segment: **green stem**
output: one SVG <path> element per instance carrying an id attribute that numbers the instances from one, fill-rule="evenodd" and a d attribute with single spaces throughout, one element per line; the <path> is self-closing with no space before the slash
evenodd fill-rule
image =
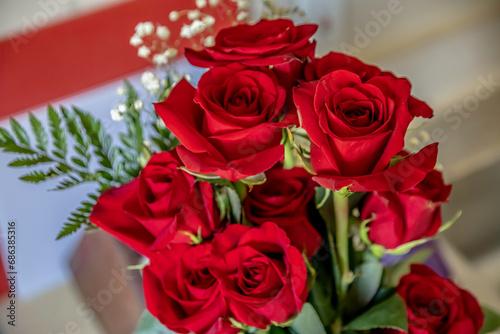
<path id="1" fill-rule="evenodd" d="M 285 150 L 284 168 L 286 169 L 290 169 L 294 167 L 295 163 L 294 164 L 294 159 L 292 147 L 291 143 L 287 140 L 284 146 Z"/>
<path id="2" fill-rule="evenodd" d="M 348 238 L 349 218 L 349 211 L 348 196 L 336 190 L 333 195 L 335 218 L 335 242 L 337 258 L 340 273 L 340 281 L 338 295 L 338 314 L 336 322 L 336 332 L 340 333 L 342 326 L 342 314 L 345 303 L 345 299 L 350 281 L 349 254 Z"/>

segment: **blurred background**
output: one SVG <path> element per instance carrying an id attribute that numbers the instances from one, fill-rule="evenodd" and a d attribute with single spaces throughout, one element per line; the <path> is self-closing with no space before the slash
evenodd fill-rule
<path id="1" fill-rule="evenodd" d="M 435 117 L 408 133 L 408 142 L 416 148 L 435 141 L 440 141 L 439 163 L 444 167 L 446 181 L 453 184 L 452 196 L 443 213 L 445 221 L 458 210 L 464 211 L 462 217 L 445 235 L 442 249 L 459 281 L 486 302 L 499 308 L 500 274 L 500 2 L 496 0 L 294 0 L 281 3 L 300 6 L 307 14 L 309 21 L 320 24 L 317 53 L 322 55 L 332 50 L 346 53 L 410 79 L 415 95 L 435 109 Z M 138 85 L 140 74 L 149 64 L 136 57 L 136 49 L 127 44 L 136 23 L 149 20 L 168 25 L 168 14 L 174 1 L 128 0 L 0 0 L 0 101 L 9 101 L 0 105 L 0 126 L 6 127 L 9 116 L 15 115 L 26 125 L 28 110 L 45 120 L 45 104 L 75 105 L 100 117 L 108 130 L 118 131 L 120 124 L 111 121 L 109 112 L 118 102 L 116 91 L 125 77 Z M 99 233 L 74 235 L 56 242 L 55 236 L 67 215 L 91 189 L 85 186 L 61 193 L 46 193 L 51 186 L 35 186 L 16 180 L 25 172 L 5 167 L 13 156 L 2 154 L 0 158 L 0 231 L 3 235 L 1 252 L 5 261 L 5 234 L 8 220 L 16 221 L 18 236 L 17 263 L 17 323 L 15 328 L 7 326 L 1 313 L 0 333 L 118 333 L 128 334 L 142 307 L 137 274 L 122 273 L 121 267 L 138 262 L 136 258 L 108 236 Z M 118 282 L 118 293 L 109 294 L 109 287 L 84 286 L 96 274 L 105 282 Z M 82 49 L 70 49 L 62 42 L 74 39 Z M 179 65 L 196 75 L 200 72 L 190 68 L 181 60 Z M 115 52 L 99 50 L 99 46 L 112 45 Z M 61 65 L 48 65 L 57 58 Z"/>

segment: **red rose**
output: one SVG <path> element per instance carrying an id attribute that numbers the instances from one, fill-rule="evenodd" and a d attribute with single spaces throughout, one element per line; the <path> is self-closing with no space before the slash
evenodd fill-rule
<path id="1" fill-rule="evenodd" d="M 90 221 L 96 225 L 114 236 L 143 255 L 149 256 L 151 252 L 168 246 L 172 242 L 179 243 L 188 243 L 192 240 L 185 232 L 197 235 L 200 229 L 203 238 L 210 237 L 219 224 L 219 215 L 213 200 L 213 192 L 210 184 L 206 182 L 195 182 L 194 177 L 178 169 L 182 165 L 174 151 L 155 154 L 141 172 L 140 176 L 135 180 L 121 187 L 108 190 L 101 195 L 90 216 Z"/>
<path id="2" fill-rule="evenodd" d="M 270 70 L 263 68 L 248 69 L 238 64 L 214 68 L 205 73 L 200 80 L 196 90 L 184 80 L 175 86 L 167 100 L 155 105 L 156 110 L 167 126 L 181 142 L 182 146 L 177 148 L 180 158 L 187 168 L 195 172 L 212 173 L 224 178 L 235 181 L 264 172 L 272 167 L 278 161 L 283 159 L 284 149 L 281 144 L 282 128 L 289 126 L 292 122 L 290 115 L 283 116 L 283 107 L 285 100 L 285 91 L 278 83 L 276 77 Z"/>
<path id="3" fill-rule="evenodd" d="M 218 334 L 222 333 L 226 334 L 239 333 L 238 329 L 231 327 L 229 321 L 224 318 L 228 315 L 226 304 L 221 294 L 219 282 L 210 272 L 209 267 L 212 246 L 208 244 L 203 244 L 192 246 L 184 245 L 175 245 L 156 254 L 151 258 L 151 264 L 144 268 L 143 275 L 144 294 L 147 308 L 161 323 L 171 330 L 180 333 Z"/>
<path id="4" fill-rule="evenodd" d="M 409 242 L 435 235 L 442 224 L 441 211 L 441 204 L 447 200 L 452 186 L 444 184 L 441 173 L 435 170 L 428 173 L 424 180 L 413 188 L 403 193 L 389 192 L 375 192 L 368 195 L 362 207 L 361 218 L 363 220 L 375 217 L 369 224 L 369 237 L 372 242 L 383 246 L 387 249 L 392 249 Z"/>
<path id="5" fill-rule="evenodd" d="M 313 226 L 309 217 L 309 212 L 314 205 L 313 201 L 316 183 L 312 180 L 311 175 L 302 168 L 284 169 L 280 167 L 274 168 L 266 172 L 267 181 L 261 185 L 254 186 L 251 192 L 249 192 L 244 202 L 244 207 L 246 218 L 253 223 L 260 225 L 268 221 L 273 221 L 286 232 L 291 241 L 292 245 L 298 248 L 301 252 L 305 250 L 309 258 L 312 257 L 321 245 L 323 239 L 318 232 Z"/>
<path id="6" fill-rule="evenodd" d="M 254 25 L 242 24 L 220 30 L 215 39 L 215 45 L 198 52 L 191 49 L 186 49 L 185 54 L 190 63 L 199 67 L 209 67 L 236 62 L 240 62 L 248 66 L 265 66 L 282 64 L 298 58 L 314 57 L 315 42 L 310 42 L 310 38 L 317 31 L 317 25 L 312 24 L 295 26 L 292 21 L 283 19 L 275 20 L 262 20 Z"/>
<path id="7" fill-rule="evenodd" d="M 234 315 L 236 320 L 251 326 L 263 329 L 274 322 L 284 323 L 299 312 L 307 296 L 307 288 L 306 284 L 307 274 L 304 260 L 299 250 L 291 245 L 286 233 L 274 223 L 268 222 L 253 228 L 241 225 L 231 225 L 223 232 L 215 236 L 212 243 L 214 260 L 212 267 L 212 273 L 220 280 L 222 292 L 227 301 L 229 309 Z"/>
<path id="8" fill-rule="evenodd" d="M 341 53 L 331 52 L 321 58 L 312 59 L 312 61 L 307 64 L 305 70 L 305 77 L 307 81 L 314 81 L 319 79 L 323 76 L 334 71 L 343 69 L 358 74 L 362 82 L 365 82 L 374 77 L 379 76 L 388 76 L 396 78 L 394 74 L 390 72 L 381 71 L 378 67 L 366 64 L 355 58 Z M 426 103 L 411 96 L 408 98 L 408 108 L 412 115 L 416 117 L 419 116 L 429 118 L 433 116 L 433 111 Z"/>
<path id="9" fill-rule="evenodd" d="M 390 76 L 376 76 L 364 82 L 359 74 L 346 70 L 337 70 L 325 75 L 318 81 L 301 83 L 298 88 L 294 88 L 294 99 L 301 120 L 301 124 L 311 138 L 311 163 L 316 175 L 313 179 L 326 188 L 337 190 L 347 186 L 353 191 L 394 190 L 403 191 L 412 187 L 423 179 L 428 172 L 434 168 L 437 154 L 437 144 L 432 144 L 400 163 L 390 167 L 391 159 L 403 149 L 406 131 L 415 114 L 407 108 L 410 95 L 410 83 L 405 79 L 400 79 Z"/>
<path id="10" fill-rule="evenodd" d="M 439 276 L 429 268 L 423 265 L 411 265 L 411 273 L 402 278 L 397 288 L 397 293 L 405 300 L 409 321 L 409 334 L 477 334 L 483 326 L 484 316 L 479 304 L 471 294 L 455 285 L 452 281 Z"/>

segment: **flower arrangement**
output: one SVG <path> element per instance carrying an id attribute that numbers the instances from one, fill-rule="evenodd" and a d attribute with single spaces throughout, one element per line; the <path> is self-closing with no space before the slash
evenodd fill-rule
<path id="1" fill-rule="evenodd" d="M 180 38 L 192 38 L 197 35 L 196 47 L 184 50 L 189 63 L 207 69 L 196 86 L 170 70 L 163 80 L 147 71 L 140 80 L 157 103 L 144 103 L 129 82 L 119 92 L 126 100 L 111 111 L 112 119 L 125 121 L 127 131 L 118 135 L 121 143 L 116 146 L 100 122 L 79 109 L 48 110 L 49 135 L 35 116 L 29 117 L 35 143 L 17 121 L 11 119 L 11 132 L 0 128 L 0 148 L 23 155 L 9 165 L 13 167 L 53 164 L 48 170 L 32 172 L 20 178 L 31 183 L 62 177 L 56 191 L 89 181 L 99 185 L 70 217 L 57 238 L 62 238 L 83 227 L 87 229 L 102 228 L 149 260 L 142 270 L 147 312 L 136 333 L 150 333 L 153 325 L 179 333 L 315 333 L 413 333 L 490 333 L 500 326 L 500 317 L 450 280 L 417 261 L 423 253 L 411 249 L 439 235 L 460 215 L 443 224 L 440 205 L 446 202 L 452 187 L 444 183 L 442 173 L 436 169 L 437 144 L 431 144 L 414 153 L 405 148 L 405 135 L 414 117 L 429 118 L 434 114 L 428 105 L 411 95 L 411 82 L 347 55 L 333 52 L 319 58 L 315 57 L 315 41 L 310 40 L 318 27 L 312 24 L 296 25 L 290 20 L 278 18 L 224 28 L 213 37 L 207 33 L 215 18 L 199 10 L 219 5 L 219 1 L 195 1 L 198 9 L 170 13 L 170 21 L 185 15 L 192 22 L 181 29 Z M 179 54 L 174 44 L 168 44 L 169 28 L 147 22 L 139 24 L 131 41 L 140 55 L 160 67 L 168 63 Z M 239 22 L 248 17 L 244 0 L 237 3 Z M 394 264 L 383 264 L 387 255 L 405 255 Z M 70 147 L 65 129 L 71 137 Z"/>

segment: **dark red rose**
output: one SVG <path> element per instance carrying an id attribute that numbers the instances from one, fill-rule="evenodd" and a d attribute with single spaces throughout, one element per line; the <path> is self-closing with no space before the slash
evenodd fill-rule
<path id="1" fill-rule="evenodd" d="M 307 64 L 305 70 L 305 77 L 306 81 L 313 81 L 318 80 L 325 75 L 334 71 L 341 70 L 347 70 L 356 74 L 360 77 L 361 81 L 365 82 L 377 76 L 389 76 L 395 78 L 397 77 L 391 72 L 382 71 L 376 66 L 366 64 L 355 58 L 341 53 L 331 52 L 321 58 L 312 59 L 312 61 Z M 426 103 L 411 96 L 408 98 L 408 108 L 412 115 L 416 117 L 419 116 L 429 118 L 433 116 L 433 111 Z"/>
<path id="2" fill-rule="evenodd" d="M 375 192 L 368 195 L 362 206 L 361 215 L 362 220 L 375 217 L 369 224 L 369 237 L 372 242 L 383 246 L 387 249 L 393 249 L 408 242 L 432 236 L 436 234 L 442 223 L 441 212 L 441 204 L 447 200 L 451 191 L 451 186 L 444 184 L 441 173 L 435 170 L 428 173 L 424 180 L 411 189 L 403 193 L 389 192 Z"/>
<path id="3" fill-rule="evenodd" d="M 190 63 L 199 67 L 211 67 L 236 62 L 240 62 L 248 66 L 263 66 L 276 65 L 288 62 L 294 59 L 301 59 L 314 56 L 315 43 L 309 40 L 319 27 L 311 24 L 295 26 L 292 21 L 284 19 L 275 20 L 262 20 L 254 25 L 242 24 L 220 30 L 216 36 L 214 46 L 205 48 L 201 51 L 195 51 L 191 49 L 186 49 L 185 54 Z"/>
<path id="4" fill-rule="evenodd" d="M 402 278 L 397 288 L 397 293 L 405 300 L 409 321 L 409 334 L 477 334 L 483 326 L 484 316 L 482 311 L 476 299 L 468 292 L 455 285 L 451 280 L 440 277 L 433 271 L 429 268 L 423 265 L 411 265 L 411 273 Z"/>
<path id="5" fill-rule="evenodd" d="M 276 77 L 270 70 L 263 68 L 248 69 L 238 64 L 214 68 L 205 73 L 200 80 L 196 90 L 185 80 L 175 86 L 167 100 L 155 105 L 156 110 L 167 126 L 181 142 L 182 146 L 177 148 L 180 158 L 189 170 L 204 173 L 214 173 L 221 177 L 234 181 L 264 172 L 283 159 L 284 149 L 281 144 L 282 128 L 289 126 L 293 121 L 290 115 L 283 115 L 283 107 L 285 100 L 285 91 L 278 83 Z"/>
<path id="6" fill-rule="evenodd" d="M 214 261 L 212 267 L 212 273 L 220 280 L 222 292 L 227 301 L 229 309 L 234 315 L 236 320 L 251 326 L 263 329 L 274 322 L 284 323 L 299 312 L 307 296 L 307 288 L 306 284 L 307 274 L 304 260 L 299 250 L 291 245 L 286 233 L 274 223 L 268 222 L 258 227 L 251 227 L 240 225 L 231 225 L 221 233 L 215 236 L 212 243 Z"/>
<path id="7" fill-rule="evenodd" d="M 309 212 L 314 205 L 315 188 L 317 185 L 312 179 L 310 174 L 301 168 L 285 169 L 278 167 L 266 172 L 267 181 L 263 184 L 254 186 L 245 199 L 244 203 L 244 207 L 246 218 L 253 223 L 260 225 L 269 221 L 273 221 L 286 232 L 291 241 L 292 245 L 298 248 L 301 252 L 306 251 L 307 256 L 311 258 L 321 245 L 322 238 L 311 222 Z"/>
<path id="8" fill-rule="evenodd" d="M 347 186 L 353 191 L 395 190 L 404 191 L 412 187 L 423 179 L 427 173 L 434 168 L 437 155 L 437 144 L 429 145 L 418 153 L 391 167 L 391 160 L 404 148 L 404 138 L 409 124 L 415 116 L 408 108 L 408 101 L 410 97 L 410 83 L 405 79 L 400 79 L 390 76 L 376 76 L 364 82 L 357 73 L 342 69 L 328 73 L 316 81 L 302 83 L 298 88 L 294 88 L 294 100 L 297 107 L 302 126 L 311 138 L 311 161 L 313 170 L 317 174 L 313 179 L 326 188 L 337 190 Z"/>
<path id="9" fill-rule="evenodd" d="M 197 236 L 199 230 L 204 238 L 209 238 L 219 225 L 219 214 L 213 199 L 213 191 L 211 185 L 206 182 L 195 182 L 194 177 L 180 170 L 181 164 L 175 151 L 154 154 L 137 179 L 121 187 L 110 189 L 101 195 L 90 216 L 90 221 L 96 225 L 114 236 L 141 254 L 149 256 L 151 252 L 165 247 L 172 243 L 189 243 L 192 239 L 185 233 L 190 233 Z"/>
<path id="10" fill-rule="evenodd" d="M 177 244 L 168 249 L 163 250 L 155 254 L 151 259 L 151 264 L 144 268 L 143 275 L 144 294 L 147 308 L 158 320 L 168 328 L 176 333 L 225 334 L 239 333 L 238 329 L 232 327 L 226 317 L 228 313 L 226 304 L 222 296 L 219 282 L 211 273 L 209 267 L 212 248 L 210 244 L 202 244 L 194 246 L 182 244 Z"/>

